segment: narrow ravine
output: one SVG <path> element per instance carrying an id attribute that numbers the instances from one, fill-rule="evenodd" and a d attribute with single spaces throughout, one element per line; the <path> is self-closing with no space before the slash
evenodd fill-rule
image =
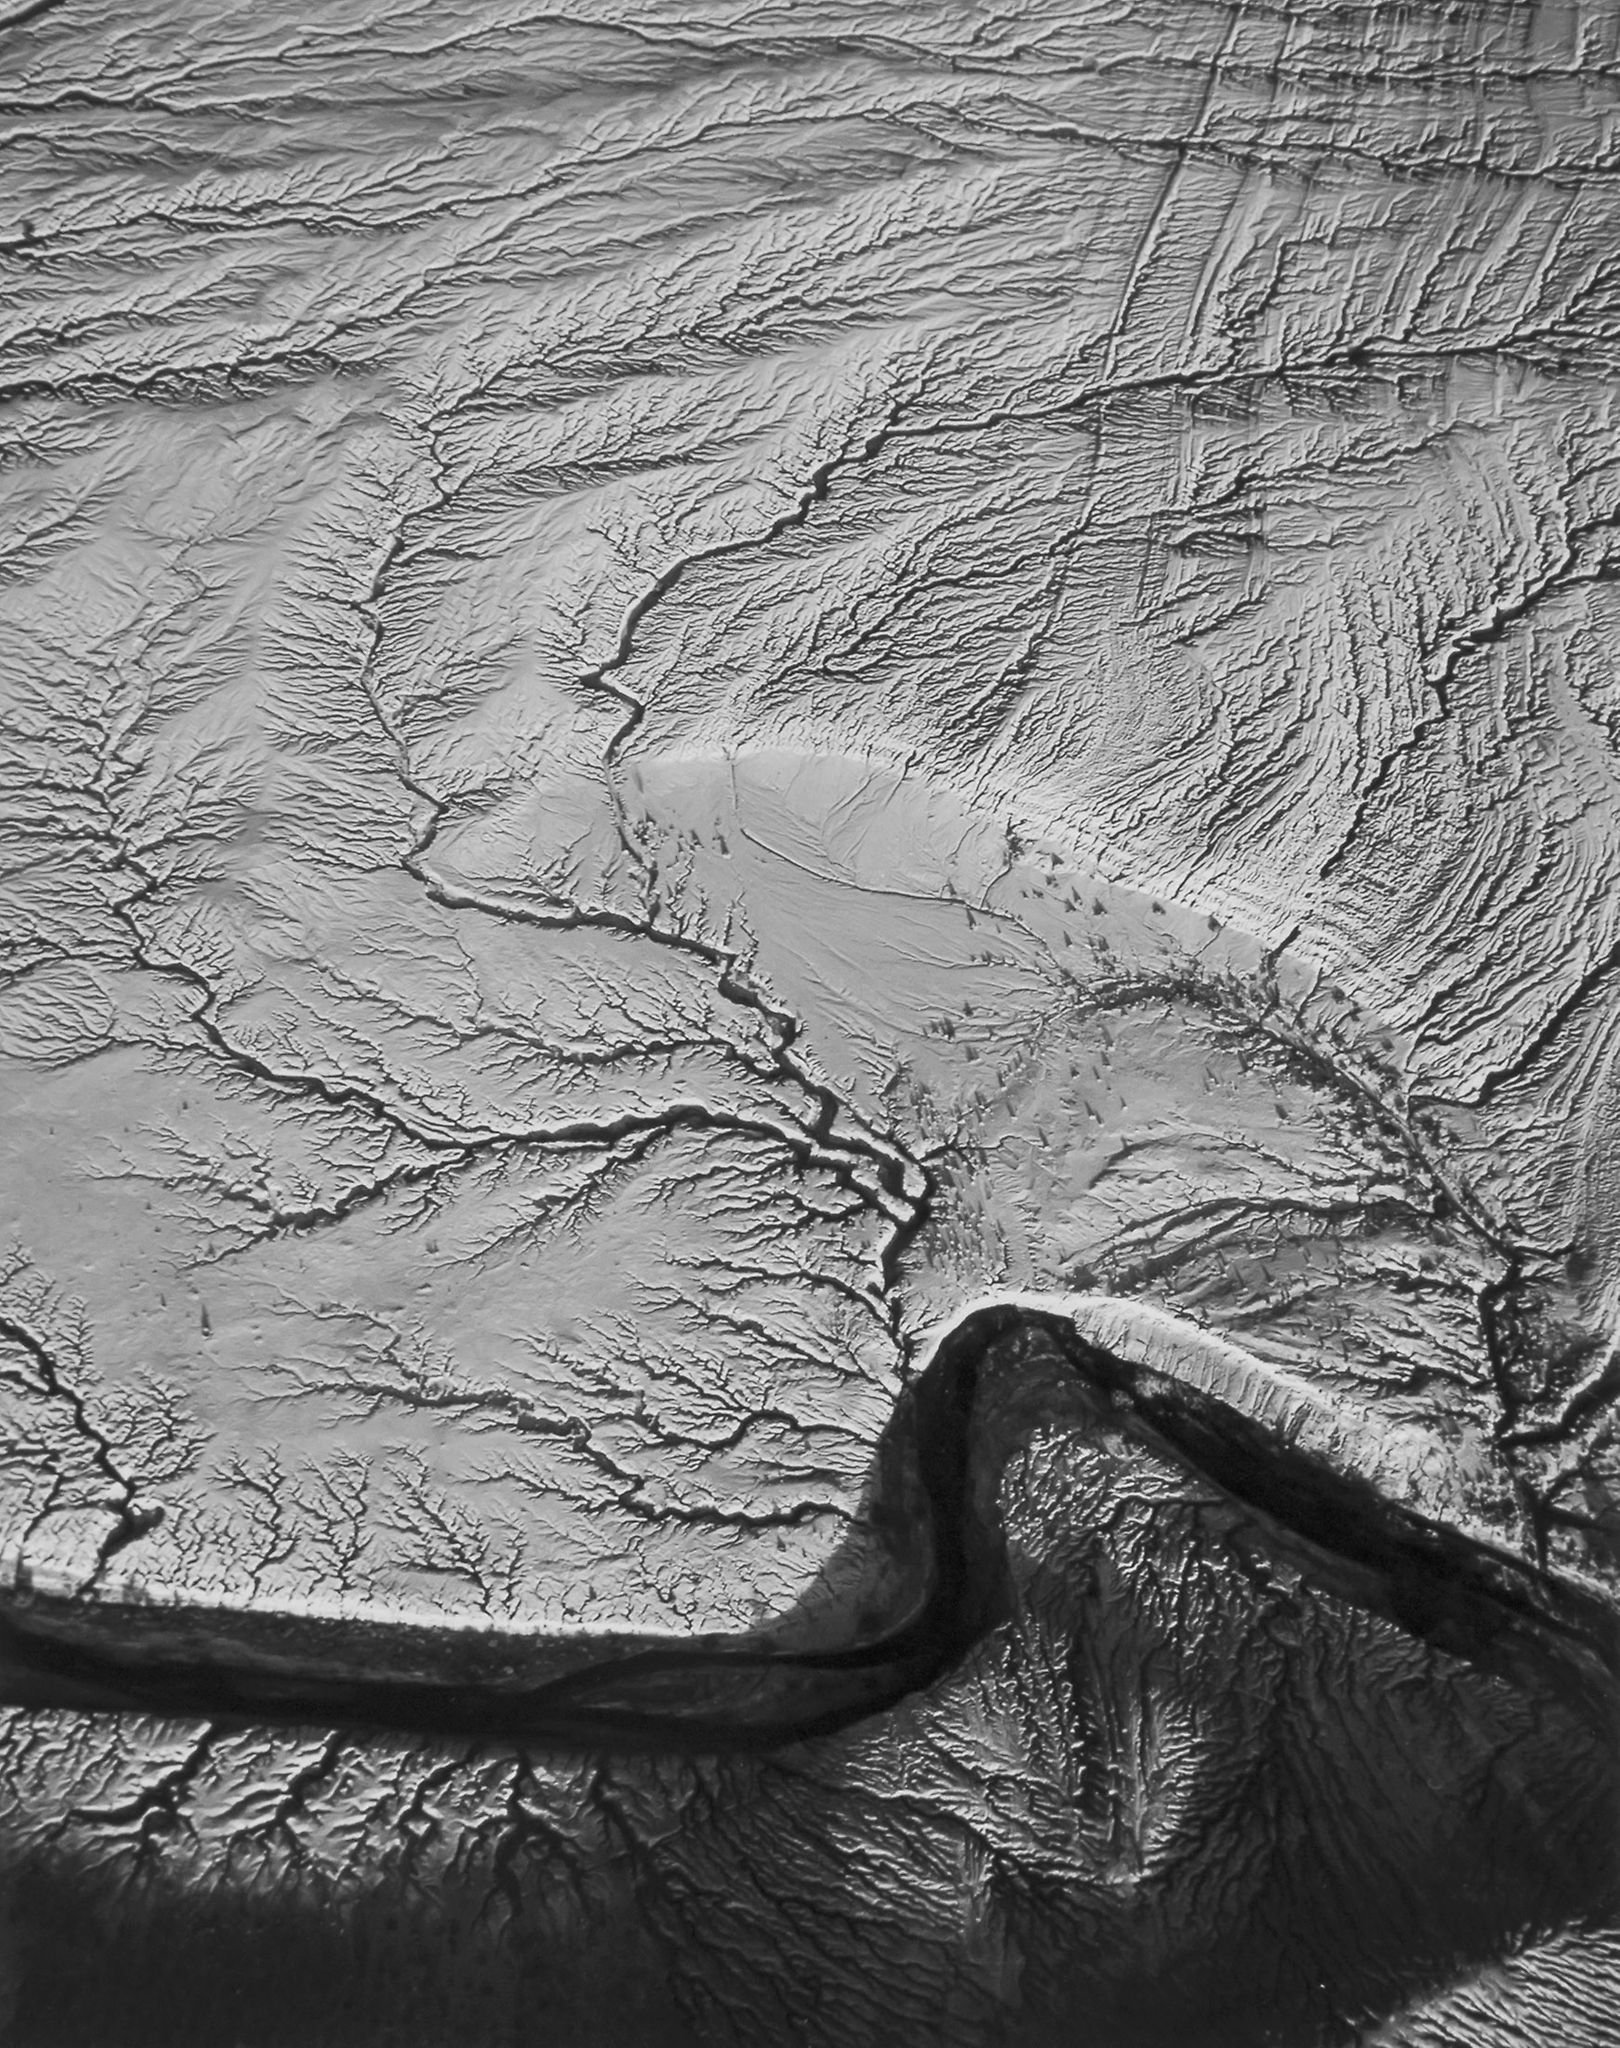
<path id="1" fill-rule="evenodd" d="M 638 1649 L 630 1638 L 597 1662 L 555 1676 L 555 1646 L 507 1634 L 89 1602 L 41 1593 L 9 1594 L 0 1610 L 0 1699 L 13 1704 L 463 1736 L 606 1749 L 725 1751 L 768 1748 L 836 1731 L 886 1711 L 950 1673 L 1005 1613 L 1006 1552 L 994 1505 L 999 1443 L 980 1396 L 980 1369 L 993 1354 L 1021 1369 L 1032 1352 L 1061 1356 L 1099 1432 L 1115 1433 L 1243 1507 L 1266 1555 L 1318 1592 L 1379 1616 L 1450 1656 L 1558 1706 L 1601 1734 L 1620 1731 L 1620 1619 L 1598 1593 L 1432 1520 L 1190 1385 L 1082 1339 L 1066 1317 L 1013 1303 L 974 1308 L 943 1335 L 894 1413 L 871 1472 L 866 1515 L 895 1569 L 886 1628 L 831 1648 L 784 1647 L 781 1626 L 768 1635 Z"/>

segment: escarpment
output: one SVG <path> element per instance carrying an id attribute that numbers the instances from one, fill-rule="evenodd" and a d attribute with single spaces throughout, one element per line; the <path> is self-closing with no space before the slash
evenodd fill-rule
<path id="1" fill-rule="evenodd" d="M 1608 2047 L 1616 1978 L 1613 1605 L 1620 1576 L 1620 1195 L 1615 1138 L 1620 892 L 1615 121 L 1620 21 L 1585 0 L 1180 0 L 629 5 L 55 0 L 0 11 L 0 2031 L 21 2048 L 727 2048 L 1259 2048 Z"/>

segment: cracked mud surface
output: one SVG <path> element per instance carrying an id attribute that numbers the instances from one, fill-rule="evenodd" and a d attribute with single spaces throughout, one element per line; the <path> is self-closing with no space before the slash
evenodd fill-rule
<path id="1" fill-rule="evenodd" d="M 1620 16 L 1581 4 L 765 7 L 118 8 L 59 0 L 0 13 L 0 633 L 6 858 L 0 880 L 0 2033 L 38 2048 L 173 2044 L 1221 2044 L 1601 2044 L 1620 2005 L 1617 1021 Z"/>

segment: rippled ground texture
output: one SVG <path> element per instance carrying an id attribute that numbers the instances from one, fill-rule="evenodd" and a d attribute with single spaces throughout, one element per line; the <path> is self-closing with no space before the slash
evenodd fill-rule
<path id="1" fill-rule="evenodd" d="M 531 1683 L 752 1640 L 823 1655 L 902 1623 L 944 1500 L 878 1482 L 928 1335 L 982 1300 L 1078 1301 L 1106 1340 L 1464 1539 L 1603 1594 L 1619 1577 L 1620 863 L 1620 16 L 1605 4 L 977 5 L 176 6 L 61 0 L 0 14 L 0 646 L 6 851 L 0 908 L 0 1620 L 52 1615 L 123 1652 L 443 1686 L 501 1642 Z M 15 1708 L 0 1722 L 0 2011 L 18 2048 L 1037 2044 L 1599 2048 L 1620 1999 L 1613 1717 L 1382 1594 L 1083 1384 L 1044 1325 L 982 1345 L 957 1476 L 972 1624 L 928 1682 L 824 1735 L 747 1752 Z"/>

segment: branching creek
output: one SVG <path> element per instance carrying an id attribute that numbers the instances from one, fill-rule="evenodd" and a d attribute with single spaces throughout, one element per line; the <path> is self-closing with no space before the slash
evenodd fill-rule
<path id="1" fill-rule="evenodd" d="M 868 1491 L 867 1520 L 893 1561 L 883 1625 L 840 1646 L 807 1648 L 775 1632 L 638 1649 L 631 1638 L 581 1669 L 537 1663 L 535 1642 L 501 1631 L 435 1631 L 331 1617 L 285 1619 L 71 1597 L 22 1587 L 0 1599 L 0 1699 L 19 1705 L 201 1717 L 221 1723 L 316 1725 L 610 1750 L 723 1752 L 767 1749 L 848 1728 L 933 1685 L 959 1665 L 1006 1613 L 1006 1549 L 982 1455 L 981 1366 L 992 1350 L 1034 1336 L 1059 1353 L 1099 1424 L 1237 1501 L 1275 1555 L 1317 1590 L 1384 1617 L 1438 1649 L 1565 1709 L 1608 1741 L 1620 1730 L 1620 1629 L 1613 1609 L 1595 1592 L 1426 1517 L 1184 1382 L 1084 1341 L 1066 1318 L 1018 1303 L 976 1307 L 947 1331 L 898 1405 L 879 1447 Z"/>

